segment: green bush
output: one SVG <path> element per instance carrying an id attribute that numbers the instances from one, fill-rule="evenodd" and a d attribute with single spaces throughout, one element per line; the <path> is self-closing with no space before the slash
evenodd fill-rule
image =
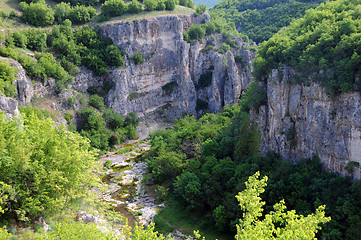
<path id="1" fill-rule="evenodd" d="M 78 131 L 84 130 L 85 131 L 89 131 L 93 130 L 98 131 L 104 128 L 106 124 L 101 114 L 97 111 L 91 108 L 84 108 L 77 113 L 79 117 L 80 123 L 78 123 Z"/>
<path id="2" fill-rule="evenodd" d="M 0 61 L 0 93 L 4 94 L 7 97 L 12 97 L 16 96 L 17 92 L 17 89 L 14 83 L 15 78 L 15 74 L 16 72 L 14 67 L 12 67 L 10 63 Z"/>
<path id="3" fill-rule="evenodd" d="M 103 113 L 103 118 L 107 124 L 107 127 L 113 130 L 115 130 L 119 129 L 123 127 L 124 121 L 123 117 L 118 113 L 116 112 L 112 109 L 105 109 Z"/>
<path id="4" fill-rule="evenodd" d="M 71 21 L 72 23 L 77 24 L 82 24 L 91 21 L 96 15 L 96 11 L 94 7 L 90 6 L 87 7 L 83 5 L 79 5 L 72 7 L 70 12 L 69 13 L 68 17 Z"/>
<path id="5" fill-rule="evenodd" d="M 166 8 L 166 10 L 173 11 L 175 8 L 176 4 L 176 0 L 165 0 L 165 3 L 164 1 Z"/>
<path id="6" fill-rule="evenodd" d="M 34 28 L 29 28 L 25 33 L 25 34 L 27 38 L 27 47 L 28 49 L 41 52 L 45 50 L 47 46 L 47 33 L 41 30 L 38 30 Z"/>
<path id="7" fill-rule="evenodd" d="M 89 105 L 100 110 L 104 108 L 104 106 L 105 108 L 104 101 L 103 97 L 100 96 L 96 94 L 94 95 L 92 95 L 89 99 Z"/>
<path id="8" fill-rule="evenodd" d="M 89 145 L 88 141 L 77 134 L 69 132 L 62 126 L 57 128 L 50 118 L 40 118 L 34 114 L 22 115 L 23 120 L 5 120 L 4 116 L 0 116 L 0 143 L 1 161 L 0 170 L 2 173 L 0 177 L 0 182 L 5 182 L 17 193 L 10 196 L 6 203 L 6 215 L 2 215 L 2 219 L 15 217 L 19 220 L 24 221 L 30 220 L 40 216 L 50 216 L 60 210 L 68 207 L 71 201 L 87 195 L 89 187 L 94 183 L 95 179 L 90 170 L 94 168 L 95 158 L 93 153 L 88 151 Z"/>
<path id="9" fill-rule="evenodd" d="M 206 12 L 207 8 L 204 4 L 201 4 L 197 6 L 196 10 L 195 15 L 198 16 Z"/>
<path id="10" fill-rule="evenodd" d="M 144 9 L 147 11 L 151 11 L 155 9 L 157 5 L 157 1 L 155 0 L 145 0 L 143 1 Z"/>
<path id="11" fill-rule="evenodd" d="M 179 5 L 187 7 L 192 8 L 194 7 L 194 3 L 193 0 L 179 0 Z"/>
<path id="12" fill-rule="evenodd" d="M 136 65 L 137 64 L 143 63 L 143 58 L 142 54 L 137 51 L 136 51 L 132 58 L 132 59 Z"/>
<path id="13" fill-rule="evenodd" d="M 191 25 L 190 29 L 189 27 L 188 35 L 190 39 L 195 40 L 199 40 L 197 41 L 202 42 L 206 32 L 203 26 L 201 25 Z"/>
<path id="14" fill-rule="evenodd" d="M 28 39 L 26 35 L 23 31 L 17 31 L 18 32 L 14 32 L 12 35 L 13 40 L 16 47 L 23 48 L 27 48 L 28 40 Z"/>
<path id="15" fill-rule="evenodd" d="M 28 5 L 23 4 L 21 8 L 22 10 L 22 14 L 21 16 L 24 21 L 30 24 L 35 26 L 39 26 L 44 27 L 53 24 L 54 20 L 54 11 L 44 2 L 46 1 L 40 1 L 36 3 L 31 3 Z"/>
<path id="16" fill-rule="evenodd" d="M 127 11 L 128 9 L 128 13 L 133 14 L 137 14 L 141 12 L 142 12 L 142 7 L 141 2 L 140 4 L 137 0 L 133 0 L 128 4 Z"/>
<path id="17" fill-rule="evenodd" d="M 62 2 L 56 5 L 55 4 L 54 11 L 54 15 L 55 19 L 58 23 L 62 23 L 64 20 L 68 18 L 71 11 L 71 7 L 69 3 Z"/>
<path id="18" fill-rule="evenodd" d="M 102 14 L 113 17 L 118 16 L 120 16 L 127 12 L 127 6 L 124 2 L 123 0 L 107 0 L 101 6 L 101 8 Z"/>
<path id="19" fill-rule="evenodd" d="M 160 11 L 164 11 L 166 8 L 166 6 L 163 0 L 158 0 L 156 8 L 156 10 Z"/>

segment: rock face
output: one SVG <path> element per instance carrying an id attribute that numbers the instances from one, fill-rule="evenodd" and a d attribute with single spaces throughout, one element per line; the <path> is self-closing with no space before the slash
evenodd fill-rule
<path id="1" fill-rule="evenodd" d="M 16 97 L 14 98 L 7 97 L 3 96 L 0 92 L 0 111 L 4 111 L 6 115 L 14 115 L 14 114 L 17 110 L 19 105 L 25 105 L 29 104 L 34 93 L 33 90 L 33 86 L 31 81 L 29 77 L 27 76 L 25 71 L 21 64 L 16 61 L 12 59 L 0 57 L 0 61 L 4 61 L 9 63 L 17 70 L 15 83 L 17 87 L 17 91 L 18 93 Z"/>
<path id="2" fill-rule="evenodd" d="M 191 25 L 209 21 L 210 16 L 206 13 L 197 17 L 191 15 L 163 16 L 151 19 L 138 20 L 130 22 L 119 22 L 99 26 L 102 36 L 111 38 L 116 45 L 127 52 L 129 56 L 126 60 L 126 68 L 113 69 L 105 78 L 112 81 L 114 85 L 106 98 L 107 105 L 123 115 L 136 111 L 140 117 L 148 118 L 146 116 L 165 117 L 172 119 L 189 114 L 196 114 L 203 111 L 220 112 L 223 106 L 237 102 L 242 90 L 246 89 L 251 79 L 250 73 L 251 67 L 251 62 L 255 54 L 245 49 L 248 44 L 238 41 L 238 50 L 221 54 L 215 51 L 205 51 L 206 43 L 217 45 L 217 40 L 222 36 L 206 39 L 201 43 L 195 42 L 194 46 L 183 40 L 183 31 L 188 29 Z M 130 58 L 136 51 L 142 54 L 144 62 L 136 65 Z M 207 84 L 199 85 L 200 77 L 211 79 Z M 235 54 L 240 54 L 242 63 L 235 63 Z M 85 86 L 81 82 L 78 86 Z"/>
<path id="3" fill-rule="evenodd" d="M 274 70 L 268 79 L 267 88 L 268 102 L 267 106 L 261 108 L 259 114 L 252 116 L 258 122 L 261 135 L 261 152 L 265 153 L 270 150 L 277 152 L 285 159 L 296 161 L 301 158 L 308 158 L 314 155 L 318 155 L 326 170 L 339 172 L 344 175 L 353 175 L 354 178 L 360 179 L 360 167 L 355 166 L 348 173 L 344 168 L 351 162 L 356 162 L 361 163 L 361 97 L 359 93 L 343 94 L 336 99 L 330 99 L 326 93 L 324 88 L 315 83 L 308 86 L 301 84 L 288 84 L 296 74 L 291 69 L 286 68 L 282 71 Z"/>

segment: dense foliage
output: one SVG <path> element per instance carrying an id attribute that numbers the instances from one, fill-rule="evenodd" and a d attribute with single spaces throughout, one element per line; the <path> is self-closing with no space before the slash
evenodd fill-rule
<path id="1" fill-rule="evenodd" d="M 60 26 L 54 26 L 50 32 L 46 30 L 29 29 L 20 31 L 10 34 L 6 41 L 8 45 L 0 47 L 0 56 L 9 57 L 19 61 L 22 66 L 27 70 L 27 74 L 33 78 L 44 81 L 49 77 L 56 78 L 57 92 L 61 92 L 72 79 L 71 75 L 76 73 L 76 66 L 84 65 L 98 75 L 109 72 L 108 66 L 123 66 L 124 60 L 118 47 L 112 44 L 111 40 L 107 38 L 101 38 L 97 32 L 92 28 L 85 26 L 73 29 L 69 20 L 65 20 Z M 27 48 L 34 51 L 39 51 L 35 55 L 36 61 L 31 57 L 25 54 L 20 50 L 14 47 Z M 45 52 L 55 52 L 58 60 L 50 53 Z"/>
<path id="2" fill-rule="evenodd" d="M 30 107 L 20 109 L 23 113 L 22 115 L 13 120 L 6 120 L 3 114 L 1 114 L 0 121 L 0 173 L 1 171 L 0 182 L 2 186 L 5 182 L 9 187 L 1 195 L 5 193 L 8 197 L 1 203 L 1 207 L 5 212 L 2 218 L 11 217 L 15 217 L 20 220 L 29 220 L 39 216 L 50 215 L 57 211 L 67 207 L 70 202 L 86 195 L 88 191 L 84 190 L 94 183 L 95 179 L 91 172 L 95 165 L 94 153 L 89 151 L 89 141 L 76 134 L 68 132 L 64 126 L 56 127 L 53 121 L 45 116 L 42 111 L 35 111 Z"/>
<path id="3" fill-rule="evenodd" d="M 19 8 L 22 12 L 22 17 L 24 21 L 32 25 L 45 27 L 45 26 L 53 24 L 54 20 L 54 12 L 51 7 L 48 6 L 45 2 L 45 0 L 43 0 L 36 2 L 32 2 L 29 4 L 22 2 L 19 6 Z"/>
<path id="4" fill-rule="evenodd" d="M 268 214 L 272 210 L 273 205 L 284 199 L 287 207 L 294 209 L 301 214 L 306 215 L 315 211 L 322 204 L 326 204 L 326 215 L 331 216 L 332 220 L 324 226 L 318 236 L 327 239 L 353 239 L 354 233 L 360 230 L 361 206 L 359 201 L 361 186 L 360 182 L 351 183 L 350 179 L 338 176 L 334 173 L 327 173 L 322 171 L 322 166 L 318 158 L 300 160 L 299 164 L 293 165 L 288 161 L 282 161 L 276 154 L 270 153 L 264 157 L 258 156 L 258 146 L 259 136 L 255 126 L 249 119 L 247 112 L 251 109 L 257 109 L 265 99 L 265 93 L 259 85 L 253 83 L 240 102 L 240 107 L 227 107 L 218 115 L 206 114 L 198 120 L 190 117 L 178 121 L 173 129 L 156 131 L 151 137 L 152 146 L 146 157 L 154 182 L 173 190 L 171 196 L 187 208 L 201 215 L 201 222 L 205 225 L 214 225 L 221 231 L 236 231 L 236 225 L 243 214 L 237 207 L 237 202 L 234 196 L 244 189 L 244 183 L 248 177 L 258 171 L 269 177 L 269 185 L 262 198 L 267 202 L 265 209 Z"/>
<path id="5" fill-rule="evenodd" d="M 263 216 L 263 207 L 266 203 L 261 200 L 260 195 L 265 191 L 265 187 L 267 184 L 267 175 L 260 180 L 259 179 L 260 173 L 256 172 L 252 177 L 251 175 L 245 184 L 246 186 L 245 190 L 239 193 L 236 197 L 244 213 L 237 228 L 237 235 L 234 237 L 238 240 L 245 239 L 291 239 L 308 240 L 315 239 L 316 233 L 322 228 L 319 225 L 330 221 L 331 218 L 325 217 L 324 206 L 319 206 L 316 211 L 316 213 L 305 216 L 296 214 L 294 210 L 286 212 L 286 208 L 284 200 L 282 200 L 274 205 L 273 209 L 270 213 Z"/>
<path id="6" fill-rule="evenodd" d="M 360 38 L 361 14 L 360 1 L 342 0 L 321 4 L 318 8 L 308 10 L 303 18 L 296 20 L 287 28 L 274 35 L 270 40 L 261 45 L 255 65 L 256 76 L 259 78 L 265 77 L 272 69 L 281 67 L 285 64 L 291 66 L 298 72 L 302 73 L 298 79 L 310 79 L 319 82 L 326 87 L 326 89 L 331 96 L 346 92 L 357 90 L 361 90 L 361 83 L 359 79 L 361 58 Z"/>
<path id="7" fill-rule="evenodd" d="M 283 27 L 288 26 L 292 20 L 303 16 L 305 10 L 315 7 L 321 2 L 325 0 L 307 1 L 309 0 L 280 0 L 223 0 L 215 5 L 214 7 L 210 12 L 225 18 L 230 22 L 235 23 L 238 31 L 246 35 L 255 42 L 259 43 L 269 39 L 274 34 Z"/>
<path id="8" fill-rule="evenodd" d="M 89 138 L 91 142 L 91 146 L 104 151 L 108 150 L 115 145 L 123 142 L 127 139 L 134 139 L 138 138 L 136 128 L 139 124 L 139 120 L 135 114 L 131 113 L 124 119 L 112 109 L 105 109 L 104 106 L 103 98 L 97 95 L 94 95 L 90 98 L 89 105 L 98 108 L 98 110 L 91 108 L 85 108 L 78 111 L 77 114 L 79 121 L 77 125 L 77 131 L 83 136 Z"/>
<path id="9" fill-rule="evenodd" d="M 0 61 L 0 93 L 4 94 L 7 97 L 13 97 L 16 95 L 17 91 L 15 84 L 13 82 L 15 79 L 15 68 L 10 65 L 12 64 L 9 63 Z"/>

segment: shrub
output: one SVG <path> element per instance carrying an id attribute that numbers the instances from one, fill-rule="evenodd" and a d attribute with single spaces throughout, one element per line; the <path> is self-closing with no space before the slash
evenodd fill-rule
<path id="1" fill-rule="evenodd" d="M 205 36 L 205 30 L 202 25 L 192 25 L 189 29 L 188 34 L 189 38 L 194 40 L 198 40 L 198 41 L 202 42 L 202 41 Z"/>
<path id="2" fill-rule="evenodd" d="M 96 94 L 94 95 L 92 95 L 89 99 L 89 105 L 100 110 L 101 109 L 105 108 L 104 101 L 103 97 L 100 96 Z"/>
<path id="3" fill-rule="evenodd" d="M 72 23 L 79 24 L 85 23 L 91 21 L 96 15 L 96 11 L 94 7 L 90 6 L 87 7 L 83 5 L 76 5 L 78 6 L 74 6 L 69 13 L 69 14 L 68 18 L 70 19 Z"/>
<path id="4" fill-rule="evenodd" d="M 39 26 L 44 27 L 53 24 L 54 20 L 54 11 L 44 2 L 46 1 L 40 1 L 37 3 L 31 3 L 28 5 L 22 4 L 21 9 L 23 9 L 22 16 L 21 16 L 24 21 L 30 24 L 35 26 Z"/>
<path id="5" fill-rule="evenodd" d="M 140 121 L 141 120 L 137 117 L 136 113 L 132 112 L 130 112 L 126 117 L 124 123 L 126 126 L 131 125 L 137 127 Z"/>
<path id="6" fill-rule="evenodd" d="M 119 129 L 123 127 L 124 121 L 123 117 L 118 113 L 116 112 L 112 109 L 106 109 L 103 113 L 103 118 L 105 121 L 107 125 L 107 127 L 113 130 L 115 130 Z"/>
<path id="7" fill-rule="evenodd" d="M 82 130 L 89 131 L 93 130 L 97 131 L 105 127 L 105 122 L 102 117 L 100 113 L 95 110 L 91 108 L 84 108 L 77 113 L 79 117 L 80 122 L 78 125 L 78 131 Z"/>
<path id="8" fill-rule="evenodd" d="M 144 7 L 146 11 L 151 11 L 155 9 L 157 5 L 157 4 L 156 0 L 144 0 L 143 3 Z"/>
<path id="9" fill-rule="evenodd" d="M 166 7 L 166 6 L 163 0 L 158 0 L 156 8 L 156 10 L 160 11 L 164 11 Z"/>
<path id="10" fill-rule="evenodd" d="M 137 64 L 143 63 L 143 58 L 142 54 L 137 51 L 136 51 L 132 58 L 132 59 L 136 65 Z"/>
<path id="11" fill-rule="evenodd" d="M 176 1 L 174 0 L 165 0 L 165 2 L 164 2 L 166 7 L 166 11 L 167 10 L 173 11 L 174 10 L 176 5 Z"/>
<path id="12" fill-rule="evenodd" d="M 101 5 L 101 8 L 102 14 L 107 15 L 112 17 L 119 16 L 120 16 L 127 12 L 127 6 L 124 2 L 123 0 L 107 0 L 109 1 L 105 1 L 104 4 Z"/>
<path id="13" fill-rule="evenodd" d="M 194 3 L 193 0 L 179 0 L 179 5 L 187 7 L 192 8 L 194 7 Z"/>
<path id="14" fill-rule="evenodd" d="M 206 12 L 207 8 L 204 4 L 201 4 L 197 6 L 195 15 L 198 16 Z"/>
<path id="15" fill-rule="evenodd" d="M 16 87 L 13 82 L 15 79 L 15 70 L 11 65 L 10 63 L 4 62 L 0 62 L 0 93 L 2 93 L 7 97 L 13 97 L 17 94 L 17 90 Z"/>
<path id="16" fill-rule="evenodd" d="M 59 22 L 60 23 L 66 19 L 69 15 L 71 11 L 71 7 L 69 3 L 62 2 L 56 5 L 55 5 L 54 9 L 55 15 L 54 13 L 55 20 Z"/>
<path id="17" fill-rule="evenodd" d="M 137 14 L 141 12 L 142 12 L 142 7 L 141 3 L 140 3 L 136 0 L 132 0 L 128 5 L 128 9 L 127 7 L 128 13 L 135 14 Z"/>
<path id="18" fill-rule="evenodd" d="M 28 39 L 26 35 L 23 31 L 16 31 L 18 32 L 14 32 L 12 35 L 13 40 L 15 45 L 16 46 L 20 48 L 25 48 L 27 47 Z"/>
<path id="19" fill-rule="evenodd" d="M 16 194 L 12 195 L 6 202 L 6 212 L 8 217 L 12 218 L 16 217 L 18 220 L 25 221 L 33 218 L 51 214 L 68 207 L 70 202 L 83 196 L 87 195 L 89 187 L 96 181 L 92 173 L 91 173 L 95 163 L 95 158 L 93 153 L 88 151 L 89 145 L 89 141 L 76 134 L 69 132 L 62 126 L 57 128 L 54 122 L 49 118 L 42 118 L 32 113 L 30 114 L 22 114 L 23 120 L 15 120 L 5 121 L 3 114 L 0 118 L 0 136 L 1 141 L 0 150 L 3 159 L 0 168 L 1 173 L 0 182 L 6 182 Z"/>
<path id="20" fill-rule="evenodd" d="M 43 31 L 32 28 L 31 28 L 25 32 L 28 41 L 27 42 L 27 47 L 28 49 L 41 52 L 44 51 L 47 46 L 47 41 L 46 43 L 47 38 L 47 34 Z"/>

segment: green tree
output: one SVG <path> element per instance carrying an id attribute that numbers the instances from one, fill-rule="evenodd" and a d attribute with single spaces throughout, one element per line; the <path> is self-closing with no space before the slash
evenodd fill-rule
<path id="1" fill-rule="evenodd" d="M 22 9 L 22 16 L 21 16 L 24 21 L 30 24 L 35 26 L 39 26 L 44 27 L 53 24 L 54 20 L 54 12 L 51 7 L 50 7 L 46 4 L 44 0 L 42 0 L 36 3 L 31 3 L 28 5 L 23 4 Z"/>
<path id="2" fill-rule="evenodd" d="M 94 95 L 92 95 L 89 99 L 89 105 L 100 110 L 104 108 L 104 106 L 105 108 L 104 101 L 103 97 L 100 96 L 96 94 Z"/>
<path id="3" fill-rule="evenodd" d="M 157 1 L 155 0 L 144 0 L 143 3 L 144 7 L 146 11 L 151 11 L 155 9 L 157 5 Z"/>
<path id="4" fill-rule="evenodd" d="M 195 15 L 198 16 L 206 12 L 207 8 L 204 4 L 201 4 L 197 6 Z"/>
<path id="5" fill-rule="evenodd" d="M 17 90 L 15 84 L 14 85 L 15 75 L 16 71 L 15 71 L 14 67 L 12 67 L 10 63 L 0 61 L 0 93 L 4 94 L 7 97 L 13 97 L 17 94 Z"/>
<path id="6" fill-rule="evenodd" d="M 158 0 L 156 8 L 156 10 L 160 11 L 164 11 L 166 8 L 166 4 L 165 6 L 164 0 Z"/>
<path id="7" fill-rule="evenodd" d="M 274 205 L 274 210 L 263 216 L 263 207 L 266 202 L 261 201 L 260 194 L 264 192 L 268 177 L 265 177 L 259 180 L 260 173 L 258 172 L 250 177 L 246 183 L 246 189 L 238 194 L 236 197 L 243 212 L 243 217 L 237 227 L 237 234 L 235 237 L 236 240 L 247 239 L 255 240 L 264 239 L 314 239 L 315 235 L 321 228 L 320 224 L 324 224 L 332 219 L 329 217 L 325 217 L 324 206 L 319 206 L 316 211 L 316 213 L 305 216 L 296 214 L 295 210 L 287 211 L 283 200 Z"/>
<path id="8" fill-rule="evenodd" d="M 127 12 L 127 6 L 124 2 L 123 0 L 107 0 L 101 6 L 101 8 L 102 14 L 113 17 L 116 16 L 120 16 Z"/>
<path id="9" fill-rule="evenodd" d="M 138 13 L 142 12 L 142 7 L 141 3 L 140 3 L 136 0 L 132 0 L 128 5 L 128 13 L 134 14 L 138 14 Z"/>
<path id="10" fill-rule="evenodd" d="M 136 51 L 133 56 L 132 59 L 136 65 L 137 64 L 143 63 L 143 58 L 142 54 L 137 51 Z"/>
<path id="11" fill-rule="evenodd" d="M 94 7 L 90 6 L 87 7 L 83 5 L 78 5 L 73 7 L 72 7 L 70 12 L 69 13 L 68 17 L 71 21 L 72 23 L 76 24 L 80 24 L 88 22 L 92 20 L 96 15 L 96 11 Z"/>
<path id="12" fill-rule="evenodd" d="M 4 207 L 6 216 L 16 218 L 23 221 L 29 220 L 40 216 L 51 215 L 60 209 L 67 208 L 72 200 L 86 196 L 90 193 L 86 190 L 95 183 L 96 179 L 91 173 L 95 165 L 95 160 L 94 153 L 88 151 L 89 145 L 89 141 L 76 134 L 67 131 L 64 126 L 56 127 L 54 123 L 50 118 L 38 117 L 32 110 L 17 117 L 13 120 L 6 120 L 2 113 L 0 117 L 0 172 L 1 170 L 0 182 L 6 182 L 16 193 L 13 198 L 8 199 Z"/>
<path id="13" fill-rule="evenodd" d="M 166 10 L 173 11 L 175 8 L 176 4 L 176 0 L 165 0 L 165 3 L 164 1 L 166 8 Z"/>
<path id="14" fill-rule="evenodd" d="M 54 10 L 55 14 L 54 15 L 56 21 L 60 23 L 62 23 L 69 15 L 71 11 L 71 8 L 70 3 L 69 3 L 62 2 L 56 5 L 55 4 Z"/>

